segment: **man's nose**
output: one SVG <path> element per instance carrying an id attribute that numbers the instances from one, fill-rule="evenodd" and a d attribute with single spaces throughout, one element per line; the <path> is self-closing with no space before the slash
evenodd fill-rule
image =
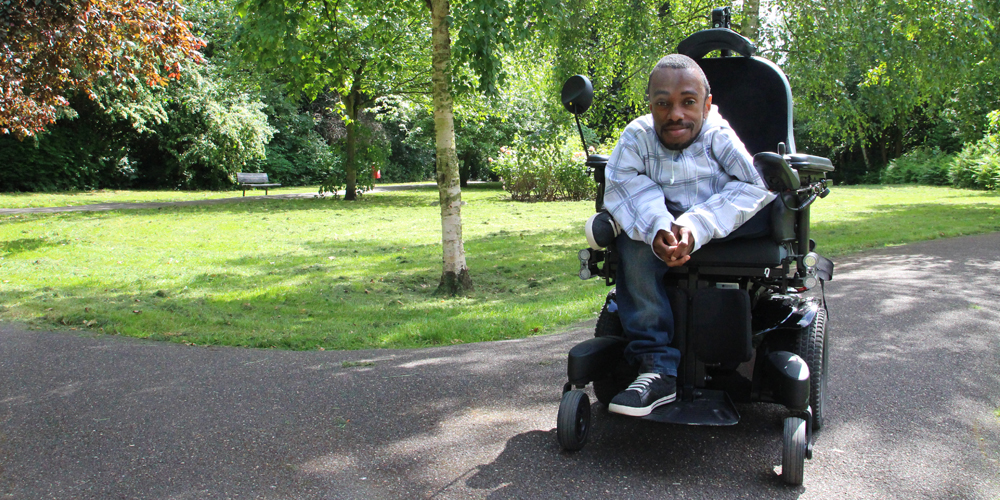
<path id="1" fill-rule="evenodd" d="M 684 117 L 683 110 L 681 106 L 674 105 L 669 108 L 668 113 L 668 119 L 671 121 L 675 121 L 682 120 Z"/>

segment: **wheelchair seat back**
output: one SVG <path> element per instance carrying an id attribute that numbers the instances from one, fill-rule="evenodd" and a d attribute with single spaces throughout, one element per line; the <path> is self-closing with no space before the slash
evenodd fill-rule
<path id="1" fill-rule="evenodd" d="M 693 58 L 704 71 L 711 87 L 712 101 L 742 141 L 751 155 L 779 150 L 779 144 L 785 144 L 782 154 L 795 152 L 792 122 L 792 98 L 790 86 L 784 73 L 772 62 L 753 55 L 756 49 L 747 39 L 728 29 L 712 29 L 699 32 L 684 40 L 678 47 L 678 52 Z M 711 242 L 693 255 L 689 266 L 708 267 L 722 266 L 726 271 L 736 267 L 779 267 L 791 253 L 781 244 L 792 242 L 796 237 L 794 212 L 789 211 L 779 199 L 757 214 L 729 237 Z M 703 57 L 715 50 L 723 50 L 724 57 Z M 741 56 L 724 56 L 737 51 Z"/>
<path id="2" fill-rule="evenodd" d="M 790 86 L 784 73 L 772 62 L 753 55 L 756 49 L 748 40 L 728 29 L 711 29 L 696 33 L 678 45 L 677 51 L 694 59 L 704 71 L 711 87 L 713 102 L 752 155 L 762 152 L 777 151 L 779 143 L 784 143 L 787 149 L 781 153 L 795 153 L 793 129 L 792 96 Z M 742 53 L 742 57 L 703 57 L 713 50 Z"/>

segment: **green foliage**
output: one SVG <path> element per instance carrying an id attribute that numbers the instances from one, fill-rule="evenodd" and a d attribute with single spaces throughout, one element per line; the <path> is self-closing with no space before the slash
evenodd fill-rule
<path id="1" fill-rule="evenodd" d="M 882 182 L 886 184 L 899 184 L 912 183 L 941 186 L 950 184 L 949 173 L 953 157 L 941 151 L 940 148 L 918 147 L 891 161 L 889 165 L 883 173 Z"/>
<path id="2" fill-rule="evenodd" d="M 167 120 L 151 127 L 152 131 L 143 135 L 137 148 L 137 155 L 142 165 L 139 177 L 140 185 L 164 185 L 177 189 L 220 189 L 232 187 L 235 173 L 246 169 L 248 161 L 265 157 L 265 145 L 272 136 L 273 132 L 263 111 L 264 105 L 252 95 L 226 84 L 211 64 L 187 70 L 181 84 L 169 87 L 165 96 Z"/>
<path id="3" fill-rule="evenodd" d="M 269 178 L 288 186 L 318 185 L 332 174 L 334 170 L 343 170 L 343 155 L 329 147 L 323 138 L 317 131 L 312 117 L 307 111 L 303 111 L 292 99 L 278 92 L 270 92 L 265 99 L 267 106 L 263 111 L 267 114 L 269 123 L 275 134 L 266 146 L 266 158 L 251 160 L 247 163 L 248 171 L 269 173 Z"/>
<path id="4" fill-rule="evenodd" d="M 956 156 L 949 173 L 952 183 L 957 187 L 993 190 L 1000 188 L 1000 109 L 989 114 L 990 130 L 988 135 L 979 141 L 967 145 Z"/>
<path id="5" fill-rule="evenodd" d="M 71 101 L 76 111 L 72 117 L 67 116 L 34 137 L 20 141 L 9 135 L 0 135 L 0 156 L 3 160 L 3 165 L 0 169 L 0 191 L 56 191 L 122 187 L 129 185 L 134 174 L 133 166 L 128 162 L 126 141 L 129 129 L 127 125 L 102 112 L 95 102 L 79 96 Z"/>
<path id="6" fill-rule="evenodd" d="M 711 9 L 720 5 L 707 0 L 679 1 L 646 0 L 608 1 L 586 0 L 568 0 L 564 7 L 570 14 L 560 23 L 551 27 L 550 35 L 540 39 L 545 45 L 532 47 L 531 57 L 547 56 L 552 59 L 554 68 L 548 79 L 546 91 L 551 103 L 549 113 L 563 124 L 571 119 L 557 100 L 559 87 L 572 74 L 585 74 L 591 79 L 595 90 L 594 106 L 582 118 L 596 132 L 599 142 L 612 137 L 615 132 L 633 119 L 649 112 L 645 94 L 649 73 L 660 58 L 675 51 L 677 44 L 685 37 L 699 30 L 709 28 Z"/>
<path id="7" fill-rule="evenodd" d="M 196 178 L 192 171 L 201 170 L 206 173 L 198 180 L 199 187 L 221 187 L 246 165 L 247 160 L 265 157 L 264 145 L 271 139 L 273 133 L 262 110 L 263 104 L 246 94 L 233 92 L 223 86 L 223 82 L 200 77 L 188 71 L 191 79 L 188 84 L 178 88 L 173 98 L 176 114 L 170 124 L 168 133 L 160 133 L 167 139 L 162 142 L 163 149 L 175 156 L 185 177 Z M 217 180 L 216 186 L 204 186 Z M 186 187 L 195 187 L 192 181 Z"/>
<path id="8" fill-rule="evenodd" d="M 518 141 L 517 149 L 502 147 L 496 158 L 491 159 L 491 169 L 502 181 L 504 190 L 508 192 L 513 200 L 519 201 L 589 200 L 596 196 L 596 185 L 584 164 L 585 157 L 582 152 L 575 152 L 564 142 L 546 142 L 530 139 Z"/>
<path id="9" fill-rule="evenodd" d="M 364 110 L 373 105 L 379 97 L 395 93 L 427 91 L 429 61 L 429 30 L 421 29 L 427 21 L 420 2 L 355 0 L 331 3 L 321 0 L 237 0 L 238 12 L 243 21 L 238 37 L 238 46 L 246 60 L 288 82 L 290 91 L 312 100 L 327 94 L 337 94 L 336 105 L 322 108 L 323 117 L 338 116 L 347 128 L 344 149 L 344 182 L 346 198 L 354 199 L 358 182 L 364 184 L 369 166 L 363 157 L 357 157 L 357 132 L 354 128 Z M 329 177 L 325 185 L 332 187 L 341 184 L 336 174 Z"/>
<path id="10" fill-rule="evenodd" d="M 769 17 L 762 37 L 764 56 L 780 63 L 788 76 L 795 99 L 796 129 L 802 131 L 796 141 L 813 153 L 831 156 L 839 166 L 834 176 L 838 182 L 869 181 L 892 160 L 915 147 L 924 146 L 950 152 L 958 150 L 956 138 L 968 142 L 983 136 L 987 111 L 1000 107 L 1000 64 L 997 60 L 997 1 L 963 0 L 944 2 L 928 0 L 859 1 L 851 0 L 779 0 L 773 7 L 779 15 Z"/>

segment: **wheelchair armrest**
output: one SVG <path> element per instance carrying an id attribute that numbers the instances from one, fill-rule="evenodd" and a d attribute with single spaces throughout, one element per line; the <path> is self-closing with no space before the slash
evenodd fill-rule
<path id="1" fill-rule="evenodd" d="M 586 160 L 585 165 L 589 168 L 593 169 L 594 180 L 599 184 L 605 182 L 605 169 L 610 157 L 606 155 L 589 155 Z"/>
<path id="2" fill-rule="evenodd" d="M 801 185 L 798 173 L 790 167 L 788 163 L 782 156 L 775 153 L 765 152 L 755 154 L 753 158 L 754 165 L 762 177 L 768 189 L 772 191 L 782 192 L 782 191 L 799 189 Z"/>
<path id="3" fill-rule="evenodd" d="M 827 158 L 803 154 L 790 154 L 785 156 L 787 163 L 793 168 L 800 172 L 812 175 L 822 175 L 834 171 L 835 168 L 831 161 Z"/>

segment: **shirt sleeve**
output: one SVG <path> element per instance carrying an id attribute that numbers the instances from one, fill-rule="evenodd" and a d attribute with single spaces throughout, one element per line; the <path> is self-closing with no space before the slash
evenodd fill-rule
<path id="1" fill-rule="evenodd" d="M 775 194 L 768 191 L 765 184 L 753 164 L 752 157 L 732 130 L 725 126 L 715 131 L 711 144 L 711 153 L 724 172 L 733 178 L 718 193 L 713 195 L 703 202 L 695 205 L 679 217 L 676 223 L 691 230 L 695 239 L 694 251 L 712 239 L 725 237 L 748 220 L 775 198 Z"/>
<path id="2" fill-rule="evenodd" d="M 662 188 L 647 175 L 647 166 L 650 152 L 644 147 L 645 141 L 637 135 L 645 132 L 641 129 L 627 127 L 618 142 L 609 160 L 605 174 L 606 183 L 604 205 L 629 237 L 637 241 L 643 241 L 650 246 L 659 229 L 669 231 L 674 219 L 667 209 Z"/>

